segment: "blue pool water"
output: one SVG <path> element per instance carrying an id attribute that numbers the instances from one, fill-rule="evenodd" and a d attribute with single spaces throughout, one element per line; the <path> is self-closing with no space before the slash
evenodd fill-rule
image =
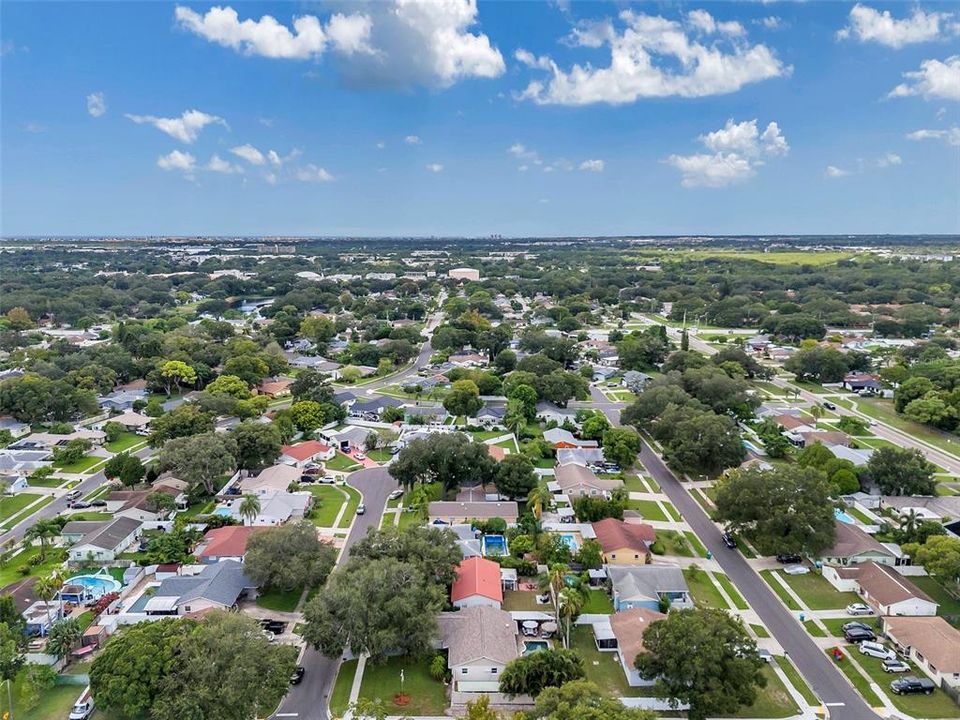
<path id="1" fill-rule="evenodd" d="M 569 548 L 570 552 L 574 554 L 578 552 L 579 548 L 579 544 L 575 535 L 569 533 L 565 533 L 559 535 L 559 536 Z"/>
<path id="2" fill-rule="evenodd" d="M 836 507 L 834 510 L 835 517 L 837 520 L 846 524 L 855 524 L 855 519 L 844 511 Z"/>
<path id="3" fill-rule="evenodd" d="M 527 655 L 536 652 L 549 649 L 549 643 L 545 641 L 525 641 L 523 655 Z"/>
<path id="4" fill-rule="evenodd" d="M 108 574 L 99 574 L 94 575 L 80 575 L 72 577 L 66 580 L 65 585 L 74 585 L 84 587 L 85 597 L 81 600 L 97 599 L 106 594 L 112 592 L 118 592 L 123 585 Z M 67 599 L 68 594 L 64 594 L 64 599 Z"/>
<path id="5" fill-rule="evenodd" d="M 232 514 L 231 509 L 227 507 L 219 507 L 215 509 L 213 514 L 224 517 L 230 517 Z"/>
<path id="6" fill-rule="evenodd" d="M 505 537 L 501 535 L 484 535 L 483 540 L 483 554 L 486 556 L 493 555 L 502 556 L 508 554 L 507 545 Z"/>

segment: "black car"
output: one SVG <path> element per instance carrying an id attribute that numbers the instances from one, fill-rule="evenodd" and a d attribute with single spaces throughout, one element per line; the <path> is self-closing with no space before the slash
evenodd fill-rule
<path id="1" fill-rule="evenodd" d="M 290 678 L 290 685 L 296 685 L 300 684 L 305 674 L 305 668 L 302 666 L 297 666 L 293 672 Z"/>
<path id="2" fill-rule="evenodd" d="M 306 474 L 302 474 L 299 481 L 301 483 L 312 483 L 317 480 L 317 476 Z"/>
<path id="3" fill-rule="evenodd" d="M 107 504 L 105 500 L 99 499 L 97 499 L 90 502 L 90 506 L 93 507 L 105 507 Z"/>
<path id="4" fill-rule="evenodd" d="M 827 409 L 836 411 L 837 407 L 834 403 L 827 401 L 823 401 L 823 406 Z"/>
<path id="5" fill-rule="evenodd" d="M 91 507 L 90 503 L 82 500 L 78 500 L 69 504 L 68 507 L 75 509 L 85 509 Z"/>
<path id="6" fill-rule="evenodd" d="M 777 562 L 784 564 L 797 564 L 802 562 L 802 557 L 797 554 L 778 554 L 776 557 Z"/>
<path id="7" fill-rule="evenodd" d="M 266 618 L 260 620 L 259 623 L 262 628 L 276 635 L 281 634 L 285 631 L 287 623 L 279 620 Z"/>
<path id="8" fill-rule="evenodd" d="M 876 636 L 874 632 L 868 629 L 860 628 L 852 628 L 844 631 L 844 637 L 846 641 L 854 644 L 858 644 L 865 641 L 869 641 L 871 642 L 876 640 Z"/>
<path id="9" fill-rule="evenodd" d="M 932 694 L 936 686 L 932 680 L 925 678 L 906 677 L 896 679 L 890 683 L 890 688 L 893 693 L 898 695 L 913 694 Z"/>
<path id="10" fill-rule="evenodd" d="M 842 625 L 841 628 L 844 633 L 851 630 L 855 629 L 864 631 L 868 632 L 872 632 L 873 630 L 870 626 L 864 623 L 857 621 L 852 621 Z"/>
<path id="11" fill-rule="evenodd" d="M 722 541 L 727 548 L 731 549 L 735 549 L 737 546 L 736 540 L 731 533 L 726 532 L 721 535 Z"/>

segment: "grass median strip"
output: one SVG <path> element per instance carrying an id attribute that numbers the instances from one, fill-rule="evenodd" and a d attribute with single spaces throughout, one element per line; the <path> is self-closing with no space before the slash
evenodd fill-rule
<path id="1" fill-rule="evenodd" d="M 726 592 L 738 610 L 749 610 L 749 606 L 737 589 L 727 576 L 722 573 L 714 573 L 714 576 Z"/>
<path id="2" fill-rule="evenodd" d="M 330 697 L 330 710 L 335 717 L 341 717 L 347 712 L 350 694 L 358 666 L 358 659 L 343 661 L 340 666 L 334 687 Z"/>
<path id="3" fill-rule="evenodd" d="M 844 657 L 836 663 L 844 674 L 850 681 L 866 702 L 872 707 L 878 707 L 882 706 L 882 702 L 870 686 L 870 680 L 862 675 L 853 664 L 847 655 L 847 651 L 844 649 Z M 824 651 L 833 659 L 832 648 Z"/>
<path id="4" fill-rule="evenodd" d="M 820 704 L 816 696 L 790 660 L 785 657 L 777 657 L 777 664 L 787 677 L 796 690 L 802 695 L 809 705 L 815 706 Z"/>
<path id="5" fill-rule="evenodd" d="M 763 570 L 759 572 L 761 576 L 790 610 L 799 611 L 800 609 L 798 604 L 788 592 L 780 583 L 774 575 L 774 571 L 768 570 Z"/>

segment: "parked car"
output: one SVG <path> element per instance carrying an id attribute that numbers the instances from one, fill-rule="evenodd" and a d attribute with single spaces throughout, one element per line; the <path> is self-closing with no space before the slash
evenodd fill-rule
<path id="1" fill-rule="evenodd" d="M 860 653 L 868 656 L 885 660 L 895 660 L 896 656 L 895 652 L 880 643 L 872 641 L 864 641 L 859 644 Z"/>
<path id="2" fill-rule="evenodd" d="M 359 504 L 356 510 L 356 514 L 359 515 L 364 515 L 366 511 L 365 505 L 363 504 Z"/>
<path id="3" fill-rule="evenodd" d="M 299 480 L 300 483 L 314 483 L 318 478 L 312 475 L 306 474 L 302 474 Z"/>
<path id="4" fill-rule="evenodd" d="M 389 449 L 390 455 L 394 456 L 400 453 L 402 449 L 402 448 L 398 446 L 394 446 Z"/>
<path id="5" fill-rule="evenodd" d="M 908 672 L 910 668 L 906 663 L 898 659 L 889 659 L 883 661 L 882 667 L 885 673 L 901 673 Z"/>
<path id="6" fill-rule="evenodd" d="M 876 640 L 876 634 L 871 630 L 860 628 L 853 628 L 844 631 L 844 637 L 847 642 L 858 644 L 862 642 L 871 642 Z"/>
<path id="7" fill-rule="evenodd" d="M 398 488 L 390 493 L 387 498 L 390 500 L 396 499 L 402 496 L 405 490 Z"/>
<path id="8" fill-rule="evenodd" d="M 281 634 L 286 630 L 287 623 L 282 621 L 268 618 L 260 619 L 259 623 L 263 629 L 275 635 Z"/>
<path id="9" fill-rule="evenodd" d="M 290 678 L 290 685 L 298 685 L 302 680 L 305 674 L 305 668 L 302 666 L 297 666 L 293 672 Z"/>
<path id="10" fill-rule="evenodd" d="M 75 509 L 86 509 L 92 506 L 89 502 L 80 500 L 76 500 L 68 504 L 68 507 Z"/>
<path id="11" fill-rule="evenodd" d="M 303 469 L 303 474 L 313 476 L 317 476 L 321 474 L 323 468 L 316 466 L 308 466 Z"/>
<path id="12" fill-rule="evenodd" d="M 823 403 L 823 407 L 830 410 L 834 410 L 834 412 L 837 408 L 837 406 L 833 403 L 828 401 L 824 401 Z"/>
<path id="13" fill-rule="evenodd" d="M 777 562 L 784 564 L 797 564 L 802 562 L 802 557 L 798 554 L 778 554 L 776 557 Z"/>
<path id="14" fill-rule="evenodd" d="M 107 504 L 105 500 L 99 499 L 97 499 L 90 502 L 90 506 L 93 507 L 105 507 Z"/>
<path id="15" fill-rule="evenodd" d="M 858 616 L 867 615 L 873 615 L 873 610 L 868 605 L 861 603 L 852 603 L 845 608 L 846 612 L 850 615 Z"/>
<path id="16" fill-rule="evenodd" d="M 721 535 L 722 541 L 727 548 L 732 549 L 737 548 L 737 543 L 732 534 L 726 532 Z"/>
<path id="17" fill-rule="evenodd" d="M 784 568 L 783 571 L 785 574 L 792 575 L 799 575 L 808 574 L 811 570 L 809 568 L 803 565 L 791 565 Z"/>
<path id="18" fill-rule="evenodd" d="M 65 497 L 69 500 L 74 500 L 82 496 L 82 491 L 78 490 L 71 490 L 70 492 L 66 493 Z"/>
<path id="19" fill-rule="evenodd" d="M 853 628 L 857 628 L 872 632 L 873 628 L 865 623 L 857 621 L 852 621 L 847 623 L 846 623 L 841 626 L 842 631 L 845 632 Z"/>
<path id="20" fill-rule="evenodd" d="M 890 688 L 893 693 L 898 695 L 909 694 L 931 694 L 936 687 L 935 683 L 931 680 L 926 678 L 921 679 L 912 676 L 895 679 L 890 684 Z"/>
<path id="21" fill-rule="evenodd" d="M 319 482 L 323 484 L 333 484 L 337 482 L 337 478 L 335 476 L 327 475 L 319 478 Z"/>
<path id="22" fill-rule="evenodd" d="M 757 650 L 758 655 L 760 659 L 767 663 L 773 663 L 773 655 L 769 650 L 761 648 Z"/>
<path id="23" fill-rule="evenodd" d="M 69 714 L 69 720 L 88 720 L 93 714 L 95 707 L 95 703 L 89 685 L 82 693 L 73 706 Z"/>

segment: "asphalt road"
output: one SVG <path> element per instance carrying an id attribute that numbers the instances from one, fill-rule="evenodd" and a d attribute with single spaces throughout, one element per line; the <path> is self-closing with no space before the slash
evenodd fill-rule
<path id="1" fill-rule="evenodd" d="M 340 658 L 328 658 L 308 645 L 299 663 L 307 670 L 302 683 L 292 687 L 273 718 L 304 718 L 312 720 L 325 720 L 329 717 L 327 707 L 340 663 Z M 357 471 L 348 476 L 347 483 L 361 492 L 367 513 L 356 517 L 338 560 L 338 566 L 347 560 L 350 547 L 370 531 L 378 527 L 390 492 L 399 486 L 389 474 L 385 466 Z"/>

